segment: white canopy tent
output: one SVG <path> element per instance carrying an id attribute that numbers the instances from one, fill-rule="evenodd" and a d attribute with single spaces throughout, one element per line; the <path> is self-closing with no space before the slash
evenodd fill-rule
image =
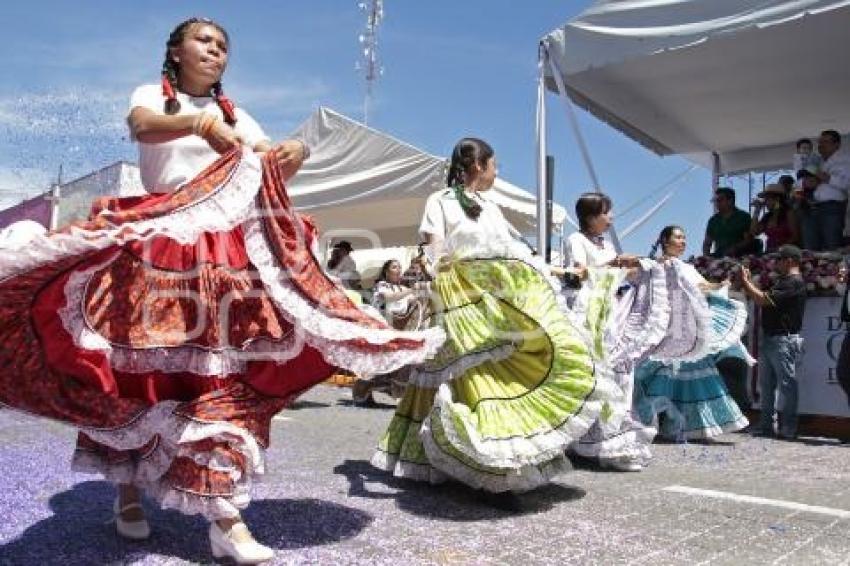
<path id="1" fill-rule="evenodd" d="M 715 175 L 788 167 L 797 138 L 816 136 L 823 128 L 850 132 L 850 78 L 842 58 L 850 49 L 850 0 L 597 0 L 583 13 L 542 38 L 540 47 L 539 150 L 545 151 L 545 89 L 555 91 L 660 155 L 678 154 L 714 169 Z"/>
<path id="2" fill-rule="evenodd" d="M 311 149 L 311 155 L 289 185 L 289 193 L 298 209 L 314 216 L 326 237 L 364 238 L 370 242 L 370 247 L 381 248 L 417 244 L 417 231 L 427 196 L 445 186 L 446 161 L 366 126 L 327 108 L 320 108 L 293 133 L 294 137 L 304 139 Z M 537 224 L 535 196 L 501 179 L 497 179 L 494 187 L 486 195 L 501 207 L 507 219 L 522 233 L 533 234 Z M 553 232 L 560 234 L 562 225 L 567 219 L 566 211 L 560 205 L 553 205 Z"/>

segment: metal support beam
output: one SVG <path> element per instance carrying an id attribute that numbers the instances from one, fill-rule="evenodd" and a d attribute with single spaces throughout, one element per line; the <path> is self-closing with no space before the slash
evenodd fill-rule
<path id="1" fill-rule="evenodd" d="M 547 217 L 546 196 L 547 174 L 546 159 L 547 151 L 546 113 L 545 96 L 546 92 L 545 79 L 545 71 L 548 54 L 542 42 L 539 47 L 538 74 L 538 86 L 536 116 L 536 135 L 537 139 L 536 150 L 537 180 L 537 236 L 536 241 L 538 250 L 544 250 L 549 238 L 547 231 Z"/>

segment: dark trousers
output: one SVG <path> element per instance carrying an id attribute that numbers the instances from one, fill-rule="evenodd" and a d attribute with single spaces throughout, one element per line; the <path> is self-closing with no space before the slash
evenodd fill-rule
<path id="1" fill-rule="evenodd" d="M 842 246 L 845 215 L 847 205 L 846 201 L 826 201 L 811 204 L 811 207 L 803 217 L 802 222 L 802 236 L 804 248 L 815 251 L 832 251 Z"/>
<path id="2" fill-rule="evenodd" d="M 838 358 L 836 372 L 839 383 L 847 396 L 848 400 L 848 405 L 850 405 L 850 332 L 846 332 L 843 340 Z"/>
<path id="3" fill-rule="evenodd" d="M 779 435 L 790 439 L 796 436 L 798 417 L 798 367 L 801 361 L 803 340 L 799 334 L 769 336 L 765 335 L 762 342 L 761 366 L 759 376 L 760 400 L 760 420 L 759 427 L 764 434 L 773 434 L 773 422 L 777 405 L 779 410 Z"/>

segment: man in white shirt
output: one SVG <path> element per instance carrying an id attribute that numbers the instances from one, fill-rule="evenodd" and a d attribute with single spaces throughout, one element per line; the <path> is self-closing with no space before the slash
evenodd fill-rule
<path id="1" fill-rule="evenodd" d="M 846 222 L 848 190 L 850 192 L 850 156 L 845 152 L 840 151 L 841 137 L 839 133 L 833 130 L 824 130 L 818 139 L 818 152 L 824 160 L 821 168 L 816 175 L 820 182 L 814 192 L 814 201 L 812 205 L 812 215 L 814 223 L 818 228 L 819 234 L 817 250 L 834 250 L 842 246 L 843 236 L 849 235 L 850 223 Z"/>

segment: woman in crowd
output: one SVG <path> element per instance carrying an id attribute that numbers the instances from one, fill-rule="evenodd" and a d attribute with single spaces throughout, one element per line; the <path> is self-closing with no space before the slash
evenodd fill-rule
<path id="1" fill-rule="evenodd" d="M 398 330 L 418 330 L 422 325 L 428 310 L 428 283 L 413 283 L 413 287 L 406 285 L 402 278 L 401 265 L 398 260 L 392 259 L 384 262 L 376 279 L 372 297 L 372 306 L 377 309 L 392 327 Z M 352 396 L 355 404 L 366 406 L 374 406 L 373 391 L 383 391 L 392 394 L 403 387 L 411 370 L 408 366 L 387 374 L 376 375 L 371 377 L 361 376 L 355 382 L 352 389 Z"/>
<path id="2" fill-rule="evenodd" d="M 498 206 L 486 196 L 496 177 L 495 153 L 485 141 L 465 137 L 454 147 L 446 187 L 428 198 L 420 229 L 437 273 L 433 283 L 434 323 L 446 330 L 447 340 L 435 359 L 412 372 L 406 391 L 372 461 L 375 465 L 400 477 L 436 482 L 448 476 L 489 492 L 523 491 L 539 486 L 567 467 L 564 454 L 566 447 L 583 435 L 600 414 L 604 402 L 616 393 L 605 364 L 593 361 L 586 332 L 574 326 L 549 268 L 530 254 L 528 247 L 516 239 L 516 231 L 507 223 Z"/>
<path id="3" fill-rule="evenodd" d="M 328 259 L 327 266 L 328 273 L 339 280 L 343 287 L 350 290 L 359 290 L 361 287 L 361 275 L 357 269 L 356 263 L 351 255 L 353 248 L 350 242 L 344 240 L 335 244 L 332 249 L 330 258 Z"/>
<path id="4" fill-rule="evenodd" d="M 427 292 L 427 285 L 414 283 L 413 287 L 406 285 L 402 278 L 401 262 L 392 258 L 384 263 L 375 282 L 372 298 L 372 305 L 381 312 L 391 326 L 399 330 L 415 329 L 420 326 L 425 308 L 422 291 Z"/>
<path id="5" fill-rule="evenodd" d="M 743 303 L 727 298 L 725 285 L 709 283 L 692 266 L 680 260 L 686 248 L 686 235 L 680 226 L 667 226 L 661 231 L 650 255 L 654 256 L 659 248 L 662 254 L 657 260 L 663 264 L 676 264 L 684 276 L 706 294 L 713 321 L 715 343 L 709 349 L 714 352 L 698 360 L 669 363 L 649 360 L 639 365 L 635 374 L 635 411 L 645 425 L 658 425 L 660 419 L 660 434 L 667 438 L 678 440 L 704 439 L 739 430 L 747 426 L 748 422 L 730 395 L 716 366 L 719 357 L 732 355 L 745 356 L 739 340 L 745 326 L 746 310 Z"/>
<path id="6" fill-rule="evenodd" d="M 223 27 L 207 19 L 190 19 L 177 26 L 168 39 L 160 84 L 142 85 L 131 96 L 128 121 L 132 138 L 139 143 L 141 178 L 150 195 L 96 202 L 91 220 L 58 232 L 32 238 L 25 248 L 0 247 L 0 367 L 0 405 L 67 423 L 80 430 L 73 468 L 99 472 L 119 486 L 114 506 L 118 535 L 133 539 L 147 539 L 151 530 L 139 503 L 142 490 L 165 507 L 208 518 L 212 554 L 242 563 L 257 563 L 273 558 L 272 550 L 254 541 L 239 512 L 250 503 L 252 481 L 263 472 L 272 417 L 304 391 L 342 367 L 356 372 L 381 373 L 428 358 L 444 340 L 439 327 L 420 333 L 399 333 L 359 310 L 317 264 L 311 251 L 316 227 L 293 210 L 284 185 L 310 153 L 305 143 L 291 139 L 274 145 L 248 113 L 224 96 L 221 82 L 231 44 Z"/>
<path id="7" fill-rule="evenodd" d="M 759 203 L 756 207 L 751 228 L 751 233 L 754 238 L 762 234 L 766 235 L 765 251 L 769 253 L 777 251 L 780 246 L 787 244 L 798 245 L 800 240 L 799 231 L 799 223 L 789 201 L 785 188 L 779 184 L 769 184 L 758 195 Z M 764 207 L 764 215 L 760 214 Z"/>

